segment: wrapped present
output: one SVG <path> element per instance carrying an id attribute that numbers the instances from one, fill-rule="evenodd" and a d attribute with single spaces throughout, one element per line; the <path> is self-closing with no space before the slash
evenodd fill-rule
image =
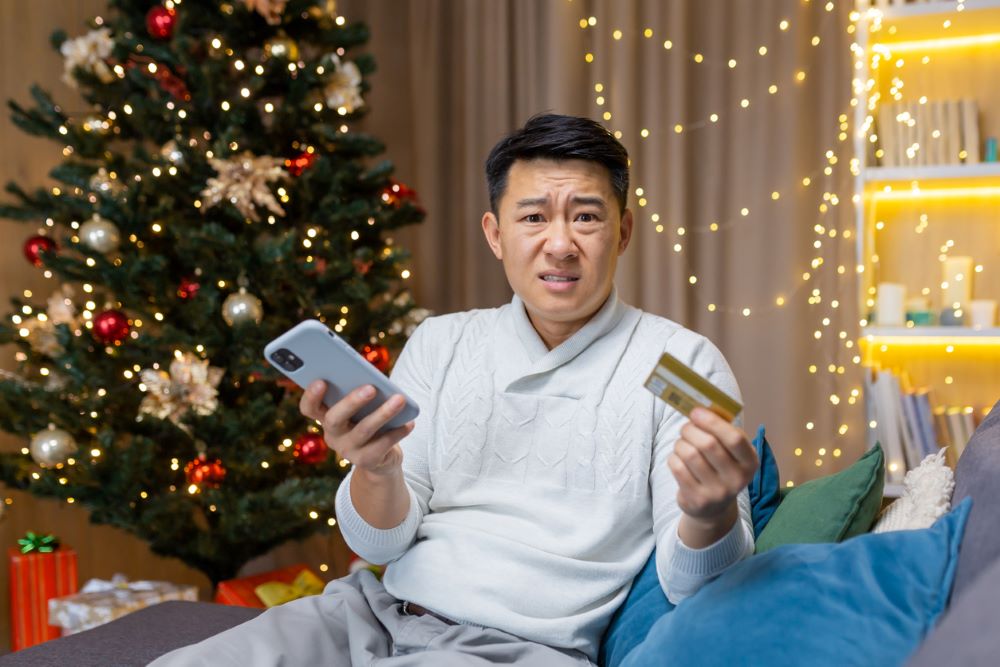
<path id="1" fill-rule="evenodd" d="M 30 534 L 18 541 L 21 547 L 12 547 L 9 551 L 9 565 L 11 628 L 11 649 L 15 651 L 61 636 L 60 628 L 48 624 L 48 599 L 74 593 L 77 589 L 77 555 L 71 548 L 60 546 L 54 537 Z"/>
<path id="2" fill-rule="evenodd" d="M 254 592 L 266 607 L 270 608 L 298 598 L 322 593 L 325 584 L 308 569 L 303 569 L 296 576 L 291 584 L 275 581 L 269 581 L 255 587 Z"/>
<path id="3" fill-rule="evenodd" d="M 98 626 L 145 607 L 171 600 L 198 601 L 198 591 L 195 585 L 179 585 L 162 581 L 128 581 L 123 575 L 115 574 L 111 580 L 91 579 L 80 590 L 78 594 L 50 599 L 48 603 L 49 621 L 52 625 L 60 627 L 64 636 Z"/>
<path id="4" fill-rule="evenodd" d="M 227 580 L 219 583 L 216 590 L 215 603 L 249 607 L 263 608 L 296 598 L 285 596 L 292 594 L 296 597 L 314 594 L 322 592 L 323 583 L 305 564 L 298 564 L 283 569 L 248 577 Z M 270 604 L 265 603 L 257 593 L 257 589 L 261 587 Z M 270 586 L 266 584 L 279 584 L 279 586 Z"/>

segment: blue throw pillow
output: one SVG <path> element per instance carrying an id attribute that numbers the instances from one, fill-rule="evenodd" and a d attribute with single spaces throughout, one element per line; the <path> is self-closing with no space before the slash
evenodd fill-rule
<path id="1" fill-rule="evenodd" d="M 752 442 L 758 456 L 759 466 L 748 488 L 749 493 L 755 538 L 758 537 L 776 510 L 781 500 L 779 471 L 775 457 L 766 438 L 764 425 L 760 425 L 756 436 Z"/>
<path id="2" fill-rule="evenodd" d="M 668 612 L 676 607 L 667 600 L 660 584 L 656 570 L 656 549 L 635 579 L 628 595 L 613 617 L 601 644 L 598 664 L 604 667 L 616 667 L 637 646 L 641 643 L 655 622 Z"/>
<path id="3" fill-rule="evenodd" d="M 754 556 L 732 567 L 655 624 L 644 641 L 625 658 L 621 667 L 660 666 L 666 664 L 706 666 L 744 664 L 784 666 L 900 665 L 915 650 L 947 605 L 957 563 L 958 552 L 972 500 L 967 499 L 928 529 L 862 535 L 837 544 L 788 544 Z"/>
<path id="4" fill-rule="evenodd" d="M 674 605 L 667 600 L 659 582 L 655 564 L 656 553 L 655 548 L 647 563 L 636 577 L 625 601 L 613 616 L 600 648 L 599 664 L 603 667 L 617 667 L 629 652 L 642 642 L 653 625 L 661 616 L 674 609 Z M 761 425 L 753 442 L 759 461 L 759 466 L 749 487 L 752 518 L 756 537 L 771 518 L 780 501 L 780 487 L 777 463 L 765 435 L 765 426 Z"/>

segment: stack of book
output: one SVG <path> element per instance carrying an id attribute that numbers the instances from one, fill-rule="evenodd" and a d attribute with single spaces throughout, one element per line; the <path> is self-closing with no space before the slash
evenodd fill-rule
<path id="1" fill-rule="evenodd" d="M 886 482 L 900 484 L 907 470 L 916 467 L 925 456 L 935 453 L 942 447 L 950 446 L 946 457 L 952 465 L 958 459 L 977 426 L 977 412 L 972 406 L 935 406 L 929 389 L 912 387 L 906 374 L 897 374 L 889 370 L 866 369 L 864 393 L 869 415 L 873 415 L 876 427 L 868 429 L 869 447 L 877 441 L 881 443 L 886 457 Z"/>
<path id="2" fill-rule="evenodd" d="M 886 103 L 879 105 L 876 118 L 878 141 L 882 154 L 878 157 L 880 165 L 889 167 L 943 165 L 980 162 L 980 135 L 978 117 L 978 103 L 973 99 L 905 102 Z"/>

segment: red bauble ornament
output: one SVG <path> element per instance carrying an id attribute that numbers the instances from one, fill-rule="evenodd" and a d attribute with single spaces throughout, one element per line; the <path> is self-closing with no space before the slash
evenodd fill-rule
<path id="1" fill-rule="evenodd" d="M 189 300 L 194 298 L 200 288 L 200 284 L 193 279 L 189 278 L 183 278 L 178 287 L 176 293 L 179 298 L 183 300 Z"/>
<path id="2" fill-rule="evenodd" d="M 408 201 L 413 202 L 415 205 L 417 201 L 417 195 L 416 191 L 404 184 L 399 182 L 394 179 L 390 179 L 390 185 L 382 190 L 382 200 L 387 204 L 399 207 L 403 202 Z"/>
<path id="3" fill-rule="evenodd" d="M 93 321 L 93 335 L 99 342 L 107 344 L 112 343 L 118 344 L 128 336 L 130 329 L 129 321 L 126 315 L 120 311 L 116 310 L 109 310 L 101 313 L 96 316 Z"/>
<path id="4" fill-rule="evenodd" d="M 366 261 L 356 258 L 352 260 L 352 262 L 354 267 L 359 274 L 363 276 L 367 274 L 373 265 L 373 261 L 370 260 Z"/>
<path id="5" fill-rule="evenodd" d="M 390 357 L 388 349 L 383 345 L 379 344 L 371 345 L 366 344 L 363 348 L 362 355 L 379 370 L 384 373 L 388 372 Z"/>
<path id="6" fill-rule="evenodd" d="M 150 9 L 146 15 L 146 26 L 150 35 L 156 39 L 164 40 L 168 39 L 172 36 L 176 23 L 177 18 L 176 11 L 162 6 L 155 6 Z"/>
<path id="7" fill-rule="evenodd" d="M 294 444 L 293 455 L 296 461 L 309 465 L 315 465 L 325 461 L 329 453 L 329 449 L 322 435 L 315 433 L 308 433 L 299 437 Z"/>
<path id="8" fill-rule="evenodd" d="M 311 152 L 302 152 L 292 158 L 285 159 L 284 165 L 287 171 L 292 175 L 298 177 L 316 161 L 317 155 Z"/>
<path id="9" fill-rule="evenodd" d="M 203 452 L 195 459 L 187 463 L 184 469 L 187 483 L 196 485 L 200 487 L 218 487 L 222 482 L 226 475 L 226 470 L 220 459 L 209 461 Z"/>
<path id="10" fill-rule="evenodd" d="M 23 247 L 24 256 L 35 266 L 40 266 L 43 264 L 42 253 L 53 252 L 57 249 L 57 244 L 49 237 L 37 235 L 28 238 Z"/>

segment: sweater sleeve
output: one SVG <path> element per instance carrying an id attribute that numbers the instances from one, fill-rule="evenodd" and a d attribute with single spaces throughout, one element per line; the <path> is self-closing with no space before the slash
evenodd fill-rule
<path id="1" fill-rule="evenodd" d="M 669 601 L 675 605 L 692 595 L 706 583 L 753 552 L 754 541 L 748 491 L 744 489 L 737 497 L 739 516 L 732 529 L 717 542 L 702 549 L 692 549 L 683 544 L 677 533 L 681 512 L 676 499 L 678 485 L 667 464 L 667 460 L 680 436 L 680 430 L 687 421 L 686 416 L 667 406 L 656 432 L 650 477 L 653 511 L 653 520 L 657 551 L 656 566 L 660 583 Z M 707 339 L 701 337 L 681 360 L 733 398 L 741 400 L 740 392 L 735 378 L 720 351 Z M 735 422 L 742 427 L 741 416 Z M 671 353 L 681 352 L 670 347 Z"/>
<path id="2" fill-rule="evenodd" d="M 391 373 L 391 380 L 421 408 L 412 432 L 399 443 L 403 453 L 403 472 L 410 499 L 409 511 L 403 521 L 396 527 L 389 529 L 379 529 L 372 526 L 361 517 L 351 500 L 350 487 L 353 471 L 347 477 L 338 490 L 335 502 L 336 512 L 344 540 L 355 553 L 372 563 L 384 564 L 397 559 L 413 544 L 424 515 L 428 513 L 433 488 L 430 478 L 427 453 L 431 430 L 430 415 L 427 409 L 431 404 L 430 389 L 433 371 L 432 346 L 434 335 L 428 335 L 427 329 L 434 326 L 434 317 L 419 325 L 404 347 Z"/>

